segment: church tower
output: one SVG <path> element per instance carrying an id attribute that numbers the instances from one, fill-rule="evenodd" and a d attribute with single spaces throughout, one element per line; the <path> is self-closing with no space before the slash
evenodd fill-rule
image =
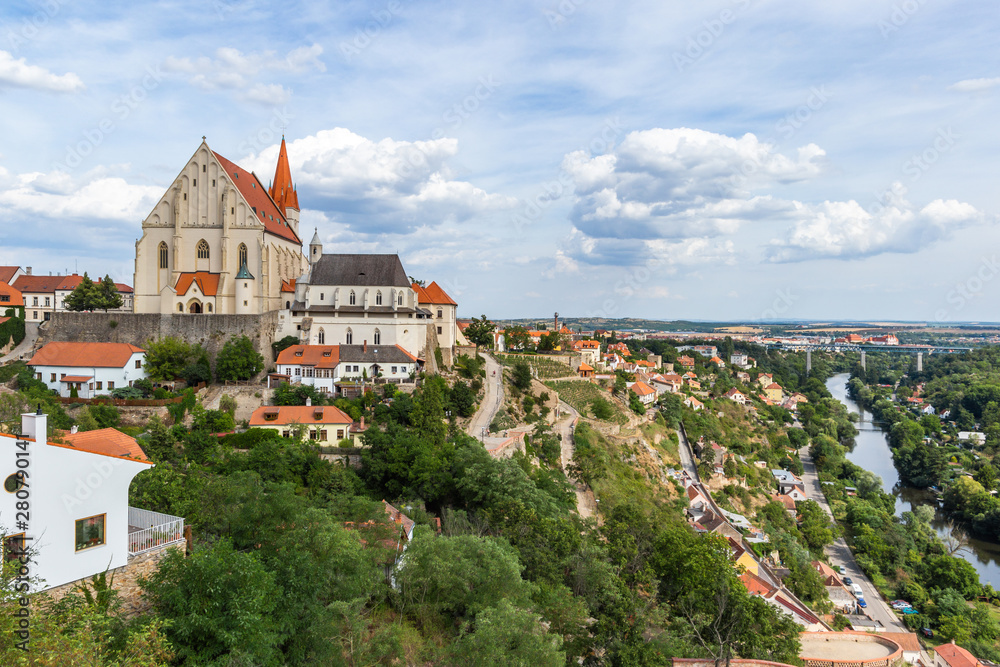
<path id="1" fill-rule="evenodd" d="M 300 210 L 296 191 L 292 181 L 284 136 L 282 136 L 280 150 L 274 178 L 268 193 L 272 199 L 277 205 L 293 230 L 298 234 L 299 216 Z"/>
<path id="2" fill-rule="evenodd" d="M 311 266 L 316 264 L 322 256 L 323 252 L 321 239 L 318 235 L 318 228 L 316 228 L 312 239 L 309 246 L 309 262 Z"/>

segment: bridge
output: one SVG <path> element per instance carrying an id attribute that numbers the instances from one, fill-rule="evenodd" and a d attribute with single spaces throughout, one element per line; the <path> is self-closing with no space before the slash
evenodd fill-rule
<path id="1" fill-rule="evenodd" d="M 917 372 L 923 370 L 923 356 L 934 354 L 967 352 L 975 349 L 971 347 L 919 345 L 884 345 L 862 344 L 832 343 L 796 343 L 783 342 L 779 343 L 767 343 L 763 345 L 770 349 L 779 349 L 787 351 L 806 351 L 806 373 L 812 370 L 811 352 L 815 350 L 822 350 L 836 353 L 853 352 L 860 352 L 862 368 L 866 368 L 866 351 L 874 351 L 917 355 Z"/>

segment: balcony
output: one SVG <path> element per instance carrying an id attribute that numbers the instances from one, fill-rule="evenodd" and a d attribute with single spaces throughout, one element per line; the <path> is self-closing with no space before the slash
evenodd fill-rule
<path id="1" fill-rule="evenodd" d="M 184 518 L 141 509 L 128 507 L 128 549 L 130 557 L 167 547 L 167 546 L 184 542 Z"/>

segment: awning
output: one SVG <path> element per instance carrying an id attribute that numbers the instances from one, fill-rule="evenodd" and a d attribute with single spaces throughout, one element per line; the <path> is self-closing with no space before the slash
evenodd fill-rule
<path id="1" fill-rule="evenodd" d="M 93 379 L 93 376 L 65 376 L 60 379 L 60 382 L 73 383 L 77 383 L 88 382 Z"/>

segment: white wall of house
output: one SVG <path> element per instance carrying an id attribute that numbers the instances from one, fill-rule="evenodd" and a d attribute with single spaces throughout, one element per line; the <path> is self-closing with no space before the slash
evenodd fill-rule
<path id="1" fill-rule="evenodd" d="M 73 366 L 32 366 L 36 378 L 44 382 L 49 389 L 54 390 L 64 397 L 69 397 L 71 392 L 70 383 L 60 381 L 65 376 L 82 376 L 93 377 L 89 382 L 79 384 L 77 397 L 86 398 L 110 394 L 112 389 L 131 386 L 135 381 L 146 378 L 145 359 L 145 352 L 137 352 L 132 354 L 125 366 L 120 368 Z"/>
<path id="2" fill-rule="evenodd" d="M 28 488 L 27 498 L 20 498 L 0 487 L 0 523 L 5 536 L 26 533 L 29 548 L 33 551 L 30 574 L 43 580 L 32 591 L 47 589 L 125 565 L 128 558 L 128 490 L 133 478 L 153 464 L 101 455 L 45 443 L 47 415 L 22 415 L 22 431 L 25 437 L 41 436 L 36 442 L 20 441 L 15 437 L 0 436 L 0 483 L 18 469 L 18 459 L 27 460 Z M 105 543 L 76 551 L 76 521 L 98 515 L 105 515 Z M 28 502 L 26 527 L 18 527 L 18 502 Z"/>
<path id="3" fill-rule="evenodd" d="M 350 424 L 330 424 L 311 423 L 300 426 L 306 430 L 304 437 L 309 441 L 320 446 L 336 446 L 341 440 L 350 437 Z M 294 430 L 301 427 L 297 424 L 258 424 L 253 427 L 274 430 L 278 432 L 284 437 L 291 437 Z"/>

